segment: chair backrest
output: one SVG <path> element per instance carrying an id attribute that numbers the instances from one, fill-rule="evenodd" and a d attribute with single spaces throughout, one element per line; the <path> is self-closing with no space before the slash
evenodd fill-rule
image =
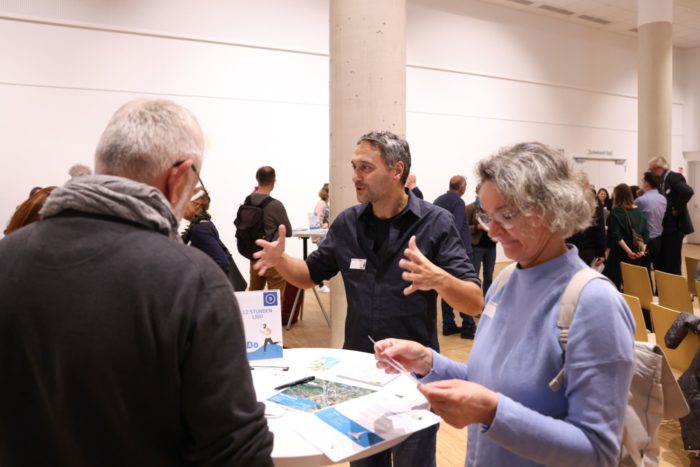
<path id="1" fill-rule="evenodd" d="M 671 349 L 666 346 L 664 339 L 666 333 L 675 319 L 680 315 L 680 312 L 657 304 L 651 304 L 651 315 L 654 327 L 656 331 L 656 343 L 661 347 L 669 362 L 672 368 L 680 372 L 684 372 L 689 366 L 696 354 L 700 348 L 700 341 L 697 335 L 690 333 L 685 337 L 679 346 L 675 349 Z"/>
<path id="2" fill-rule="evenodd" d="M 632 295 L 622 294 L 623 297 L 632 312 L 635 323 L 635 340 L 637 341 L 648 342 L 648 337 L 645 323 L 640 302 L 638 298 Z"/>
<path id="3" fill-rule="evenodd" d="M 698 290 L 696 286 L 695 276 L 695 272 L 697 267 L 698 262 L 700 262 L 700 259 L 688 256 L 685 257 L 686 273 L 688 285 L 688 289 L 692 297 L 697 296 L 698 294 Z"/>
<path id="4" fill-rule="evenodd" d="M 659 299 L 658 301 L 659 305 L 679 311 L 684 311 L 693 314 L 693 306 L 687 286 L 687 282 L 685 277 L 656 270 L 655 273 L 655 279 Z"/>
<path id="5" fill-rule="evenodd" d="M 653 301 L 653 294 L 648 270 L 646 268 L 623 262 L 620 264 L 622 275 L 624 293 L 638 298 L 643 309 L 650 310 L 650 305 Z"/>

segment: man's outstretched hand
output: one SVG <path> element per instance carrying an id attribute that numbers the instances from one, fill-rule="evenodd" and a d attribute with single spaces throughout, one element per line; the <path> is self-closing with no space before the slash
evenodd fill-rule
<path id="1" fill-rule="evenodd" d="M 261 275 L 264 275 L 267 269 L 276 267 L 285 250 L 286 227 L 283 225 L 278 226 L 278 239 L 272 243 L 261 239 L 256 240 L 256 245 L 262 247 L 262 250 L 254 253 L 253 256 L 257 261 L 253 265 L 254 269 Z"/>

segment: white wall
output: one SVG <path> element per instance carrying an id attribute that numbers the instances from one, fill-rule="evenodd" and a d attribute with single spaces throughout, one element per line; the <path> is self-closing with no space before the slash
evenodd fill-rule
<path id="1" fill-rule="evenodd" d="M 0 224 L 5 222 L 33 185 L 63 184 L 69 165 L 80 162 L 92 165 L 92 152 L 111 113 L 123 102 L 135 96 L 166 96 L 194 110 L 205 130 L 211 145 L 201 174 L 213 197 L 212 213 L 225 243 L 234 246 L 232 221 L 238 204 L 253 186 L 256 167 L 268 164 L 277 168 L 278 182 L 274 195 L 285 201 L 293 226 L 303 226 L 322 183 L 328 180 L 328 0 L 262 0 L 258 2 L 207 0 L 195 4 L 182 0 L 120 1 L 77 0 L 24 2 L 17 0 L 0 5 L 0 149 L 6 168 L 0 172 Z M 624 182 L 636 183 L 636 39 L 474 1 L 410 0 L 407 21 L 407 137 L 411 145 L 419 185 L 430 201 L 445 190 L 450 176 L 461 172 L 473 180 L 474 162 L 502 146 L 524 140 L 541 140 L 574 156 L 600 149 L 627 160 Z M 681 78 L 674 83 L 673 162 L 678 165 L 684 145 L 683 118 L 690 118 L 684 99 L 699 109 L 698 93 L 688 93 Z M 688 54 L 674 63 L 679 76 L 687 59 L 698 77 L 699 55 Z M 301 241 L 291 240 L 291 253 L 301 256 Z M 248 266 L 243 259 L 237 258 L 243 270 Z M 466 200 L 474 198 L 471 185 Z"/>
<path id="2" fill-rule="evenodd" d="M 570 157 L 587 155 L 590 150 L 611 152 L 613 157 L 626 159 L 627 163 L 622 169 L 623 179 L 616 182 L 636 183 L 637 157 L 637 39 L 501 7 L 474 2 L 455 3 L 447 0 L 419 0 L 409 10 L 408 41 L 408 135 L 416 159 L 415 168 L 430 198 L 446 189 L 447 171 L 471 173 L 476 161 L 505 145 L 525 140 L 539 140 L 563 150 Z M 683 106 L 676 91 L 673 113 L 673 159 L 681 160 Z M 604 174 L 590 173 L 593 184 L 606 185 Z M 440 165 L 432 163 L 437 154 L 445 155 Z M 420 154 L 431 154 L 423 165 Z"/>
<path id="3" fill-rule="evenodd" d="M 684 107 L 684 119 L 685 123 L 684 127 L 683 150 L 687 152 L 696 151 L 700 151 L 700 50 L 700 46 L 692 49 L 683 50 L 684 67 L 682 71 L 682 75 L 684 86 L 684 97 L 686 104 Z"/>
<path id="4" fill-rule="evenodd" d="M 33 185 L 62 184 L 68 178 L 67 169 L 78 161 L 91 165 L 95 145 L 112 112 L 126 100 L 139 96 L 162 96 L 177 101 L 194 111 L 208 136 L 209 149 L 201 175 L 213 198 L 212 213 L 224 240 L 235 251 L 233 220 L 237 206 L 255 185 L 254 173 L 262 165 L 271 165 L 277 169 L 278 181 L 274 195 L 285 201 L 293 226 L 303 226 L 307 223 L 306 212 L 313 210 L 320 186 L 328 180 L 328 105 L 327 10 L 325 2 L 312 1 L 291 3 L 286 10 L 271 2 L 257 2 L 254 9 L 248 9 L 244 2 L 211 3 L 211 9 L 187 10 L 188 2 L 104 2 L 98 9 L 90 2 L 63 2 L 63 11 L 44 10 L 17 11 L 71 20 L 69 27 L 60 23 L 44 24 L 22 15 L 20 20 L 0 20 L 0 103 L 0 154 L 13 163 L 13 170 L 0 171 L 3 195 L 0 201 L 0 221 L 3 225 Z M 301 255 L 301 242 L 290 241 L 291 253 Z M 312 44 L 320 44 L 322 53 L 305 50 Z M 247 261 L 239 257 L 239 266 L 247 269 Z"/>

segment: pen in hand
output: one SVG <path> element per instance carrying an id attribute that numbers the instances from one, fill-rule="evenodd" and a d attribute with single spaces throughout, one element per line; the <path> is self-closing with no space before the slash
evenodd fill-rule
<path id="1" fill-rule="evenodd" d="M 390 365 L 402 375 L 408 377 L 411 381 L 417 383 L 415 384 L 420 384 L 417 378 L 412 375 L 402 364 L 393 358 L 387 355 L 384 355 L 384 361 Z M 368 335 L 369 340 L 374 344 L 376 344 L 376 342 L 372 337 Z"/>
<path id="2" fill-rule="evenodd" d="M 279 390 L 298 385 L 306 383 L 315 380 L 315 376 L 310 376 L 304 378 L 286 383 L 281 385 L 274 388 L 274 390 Z"/>

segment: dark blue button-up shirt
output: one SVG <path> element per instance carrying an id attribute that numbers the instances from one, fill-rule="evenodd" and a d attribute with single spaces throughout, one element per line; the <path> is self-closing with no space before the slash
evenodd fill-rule
<path id="1" fill-rule="evenodd" d="M 436 303 L 437 294 L 434 290 L 417 291 L 405 297 L 402 290 L 410 284 L 401 278 L 403 270 L 398 265 L 411 236 L 415 235 L 418 248 L 432 262 L 458 278 L 481 284 L 468 258 L 462 241 L 450 213 L 410 194 L 408 205 L 404 211 L 392 219 L 388 237 L 378 252 L 374 254 L 373 227 L 375 219 L 370 205 L 356 205 L 341 212 L 331 225 L 326 237 L 317 250 L 311 253 L 306 260 L 312 280 L 319 282 L 330 278 L 340 271 L 344 282 L 348 304 L 344 348 L 373 353 L 373 345 L 367 335 L 377 340 L 391 337 L 414 340 L 438 351 Z"/>
<path id="2" fill-rule="evenodd" d="M 465 204 L 461 197 L 456 193 L 452 191 L 448 191 L 436 198 L 433 204 L 447 210 L 449 212 L 453 215 L 454 219 L 455 225 L 464 243 L 467 254 L 471 257 L 472 252 L 471 243 L 471 235 L 467 221 L 466 214 Z"/>

